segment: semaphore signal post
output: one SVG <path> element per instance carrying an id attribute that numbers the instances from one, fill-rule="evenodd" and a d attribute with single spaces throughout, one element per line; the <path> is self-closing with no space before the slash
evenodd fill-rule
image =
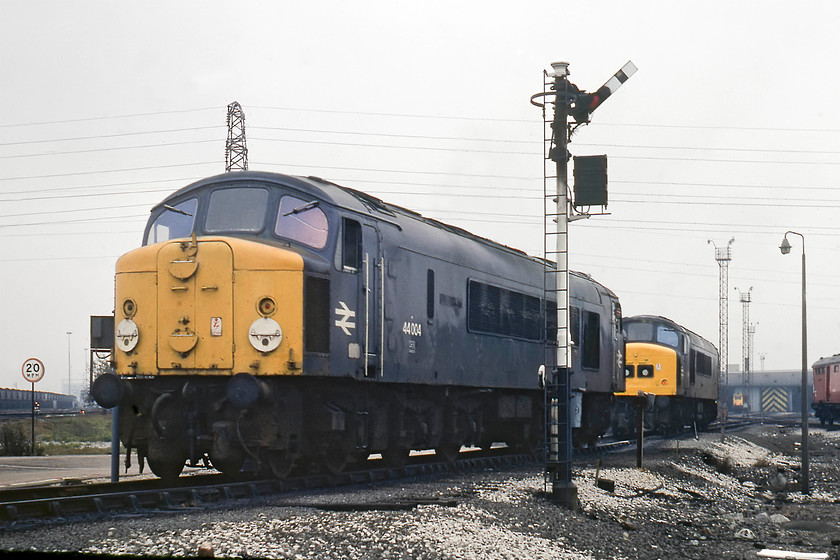
<path id="1" fill-rule="evenodd" d="M 591 113 L 636 72 L 637 67 L 629 61 L 594 93 L 581 90 L 568 80 L 568 62 L 555 62 L 550 72 L 544 72 L 544 90 L 532 96 L 531 103 L 543 109 L 544 129 L 544 176 L 545 236 L 544 254 L 546 259 L 544 299 L 547 303 L 551 294 L 556 298 L 557 327 L 556 346 L 547 341 L 546 356 L 555 355 L 554 363 L 545 373 L 546 476 L 554 499 L 568 508 L 575 508 L 577 503 L 577 489 L 572 481 L 572 430 L 574 406 L 580 407 L 582 396 L 579 392 L 573 398 L 571 388 L 571 358 L 569 334 L 569 300 L 568 223 L 576 219 L 590 217 L 588 213 L 573 213 L 577 206 L 607 206 L 606 156 L 592 156 L 575 159 L 575 198 L 571 200 L 568 181 L 569 142 L 574 128 L 589 123 Z M 553 119 L 546 116 L 547 102 L 554 104 Z M 549 209 L 549 199 L 555 203 L 553 211 Z M 553 193 L 549 187 L 553 181 L 555 187 Z M 557 224 L 552 232 L 551 223 Z M 573 119 L 574 125 L 570 124 L 569 117 Z"/>

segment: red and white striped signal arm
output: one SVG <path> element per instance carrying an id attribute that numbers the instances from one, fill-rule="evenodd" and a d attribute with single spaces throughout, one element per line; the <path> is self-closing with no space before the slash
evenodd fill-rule
<path id="1" fill-rule="evenodd" d="M 612 94 L 637 71 L 637 67 L 630 61 L 629 61 L 619 70 L 602 86 L 593 94 L 591 94 L 591 99 L 587 108 L 588 112 L 591 113 Z"/>

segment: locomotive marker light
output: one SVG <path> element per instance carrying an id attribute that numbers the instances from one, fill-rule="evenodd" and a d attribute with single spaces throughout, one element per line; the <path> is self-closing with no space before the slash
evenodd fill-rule
<path id="1" fill-rule="evenodd" d="M 792 231 L 787 231 L 779 248 L 783 255 L 789 254 L 791 250 L 791 245 L 787 239 L 787 234 L 798 235 L 802 240 L 801 279 L 801 346 L 801 404 L 802 412 L 801 473 L 802 477 L 801 484 L 801 490 L 803 494 L 809 494 L 809 440 L 808 423 L 809 419 L 808 404 L 808 380 L 807 357 L 807 334 L 806 311 L 806 260 L 804 234 Z"/>
<path id="2" fill-rule="evenodd" d="M 553 498 L 572 510 L 577 505 L 577 490 L 572 481 L 572 429 L 573 413 L 570 376 L 571 359 L 569 330 L 570 320 L 568 250 L 568 222 L 584 216 L 570 216 L 568 176 L 569 145 L 571 133 L 568 117 L 572 116 L 578 125 L 588 123 L 592 112 L 636 72 L 638 68 L 630 60 L 595 93 L 586 93 L 568 80 L 568 62 L 551 62 L 552 70 L 543 74 L 553 79 L 552 91 L 545 91 L 531 96 L 531 104 L 542 108 L 545 116 L 545 104 L 536 100 L 553 96 L 554 112 L 551 128 L 551 146 L 546 155 L 556 165 L 556 193 L 554 199 L 556 203 L 556 280 L 555 284 L 557 321 L 557 344 L 555 365 L 546 381 L 546 429 L 547 445 L 546 472 L 551 483 Z"/>
<path id="3" fill-rule="evenodd" d="M 43 362 L 37 358 L 29 358 L 22 363 L 22 374 L 25 380 L 31 382 L 31 454 L 35 455 L 35 410 L 36 408 L 34 387 L 36 382 L 40 381 L 43 377 L 45 373 L 45 368 Z"/>

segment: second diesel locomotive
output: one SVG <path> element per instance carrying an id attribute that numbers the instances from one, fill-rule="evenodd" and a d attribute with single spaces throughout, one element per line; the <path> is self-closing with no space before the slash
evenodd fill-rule
<path id="1" fill-rule="evenodd" d="M 645 397 L 645 422 L 647 427 L 663 433 L 674 433 L 689 425 L 696 425 L 698 429 L 705 429 L 717 417 L 717 402 L 719 386 L 719 353 L 712 343 L 693 332 L 665 317 L 641 315 L 623 319 L 626 352 L 625 363 L 626 391 L 616 393 L 617 398 L 612 420 L 614 436 L 625 435 L 634 432 L 636 408 L 640 403 L 639 397 Z"/>
<path id="2" fill-rule="evenodd" d="M 119 436 L 129 452 L 134 449 L 159 477 L 177 477 L 186 462 L 194 464 L 206 458 L 222 472 L 237 472 L 250 465 L 284 478 L 295 465 L 314 465 L 333 473 L 376 452 L 389 464 L 400 465 L 412 449 L 433 449 L 443 458 L 452 460 L 465 443 L 485 447 L 496 441 L 530 449 L 542 444 L 543 395 L 536 372 L 546 360 L 546 307 L 543 285 L 545 261 L 319 178 L 248 171 L 231 173 L 200 180 L 169 196 L 152 210 L 142 246 L 118 259 L 116 270 L 114 374 L 101 375 L 92 386 L 95 400 L 104 407 L 120 406 Z M 585 275 L 571 275 L 571 305 L 578 310 L 578 347 L 573 350 L 573 385 L 584 398 L 580 430 L 605 430 L 603 408 L 589 411 L 587 405 L 608 402 L 623 383 L 620 308 L 616 296 Z"/>

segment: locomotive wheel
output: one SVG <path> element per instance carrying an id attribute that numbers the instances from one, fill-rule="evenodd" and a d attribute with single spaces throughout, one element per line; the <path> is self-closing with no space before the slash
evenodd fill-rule
<path id="1" fill-rule="evenodd" d="M 267 460 L 268 466 L 273 476 L 281 480 L 288 477 L 294 465 L 294 458 L 286 451 L 274 450 L 267 453 Z"/>
<path id="2" fill-rule="evenodd" d="M 347 465 L 350 461 L 350 456 L 340 450 L 337 450 L 332 452 L 326 451 L 322 453 L 320 463 L 324 470 L 329 474 L 338 474 L 344 471 Z"/>
<path id="3" fill-rule="evenodd" d="M 382 458 L 385 465 L 392 468 L 400 468 L 405 465 L 409 456 L 409 449 L 401 447 L 390 447 L 382 452 Z"/>
<path id="4" fill-rule="evenodd" d="M 460 453 L 461 445 L 457 443 L 442 443 L 440 446 L 435 448 L 436 457 L 440 460 L 446 462 L 454 462 Z"/>
<path id="5" fill-rule="evenodd" d="M 242 457 L 238 456 L 234 456 L 224 459 L 214 458 L 211 452 L 210 457 L 210 462 L 215 469 L 226 474 L 236 474 L 240 472 L 244 461 Z"/>
<path id="6" fill-rule="evenodd" d="M 173 480 L 179 477 L 185 465 L 185 460 L 175 460 L 168 458 L 157 458 L 149 456 L 147 459 L 149 466 L 153 473 L 160 478 L 166 480 Z"/>

